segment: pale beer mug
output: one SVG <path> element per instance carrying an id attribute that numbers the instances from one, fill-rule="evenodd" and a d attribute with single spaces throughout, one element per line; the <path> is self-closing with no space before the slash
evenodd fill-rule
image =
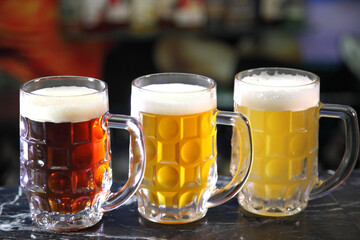
<path id="1" fill-rule="evenodd" d="M 74 230 L 92 226 L 101 220 L 104 212 L 112 210 L 118 207 L 130 198 L 137 190 L 143 177 L 145 164 L 144 143 L 141 126 L 137 120 L 129 116 L 110 114 L 108 110 L 108 89 L 105 82 L 92 78 L 72 76 L 56 76 L 35 79 L 23 84 L 20 89 L 20 181 L 21 187 L 29 202 L 31 216 L 34 222 L 42 228 L 54 230 Z M 131 155 L 128 180 L 121 190 L 115 193 L 110 191 L 112 183 L 112 175 L 110 145 L 110 128 L 125 129 L 131 134 Z"/>
<path id="2" fill-rule="evenodd" d="M 356 112 L 349 106 L 321 103 L 319 99 L 320 87 L 320 78 L 312 73 L 300 70 L 283 68 L 261 68 L 240 72 L 235 76 L 234 95 L 234 103 L 235 111 L 246 115 L 251 123 L 254 143 L 254 158 L 250 177 L 238 196 L 238 200 L 242 208 L 252 213 L 267 216 L 286 216 L 295 214 L 305 209 L 309 200 L 321 197 L 329 193 L 343 182 L 350 174 L 357 160 L 359 148 L 359 132 Z M 341 164 L 333 175 L 325 180 L 319 180 L 318 175 L 318 139 L 319 121 L 320 117 L 340 118 L 345 124 L 346 148 Z M 234 132 L 233 147 L 232 167 L 235 171 L 239 160 L 237 148 L 237 141 L 236 132 Z"/>
<path id="3" fill-rule="evenodd" d="M 238 193 L 248 176 L 252 160 L 252 145 L 250 128 L 247 119 L 240 113 L 217 111 L 216 83 L 211 79 L 200 75 L 181 73 L 160 73 L 139 77 L 132 82 L 131 105 L 131 115 L 136 118 L 143 124 L 146 147 L 146 167 L 144 179 L 137 193 L 139 213 L 148 220 L 155 222 L 172 224 L 192 222 L 205 216 L 208 208 L 222 204 Z M 239 148 L 242 152 L 241 159 L 238 163 L 238 170 L 234 175 L 231 181 L 222 189 L 216 189 L 217 175 L 217 165 L 216 124 L 220 124 L 234 126 L 241 139 Z"/>

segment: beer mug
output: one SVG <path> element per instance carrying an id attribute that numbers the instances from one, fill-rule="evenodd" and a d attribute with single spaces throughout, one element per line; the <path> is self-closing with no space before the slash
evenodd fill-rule
<path id="1" fill-rule="evenodd" d="M 30 207 L 30 211 L 33 221 L 42 228 L 54 230 L 75 230 L 91 226 L 100 221 L 104 212 L 117 208 L 131 197 L 137 190 L 143 177 L 145 160 L 144 145 L 141 125 L 132 117 L 108 113 L 108 89 L 105 82 L 92 78 L 72 76 L 55 76 L 35 79 L 23 84 L 20 89 L 20 182 L 22 190 L 27 197 Z M 131 154 L 129 176 L 128 181 L 122 189 L 115 193 L 110 191 L 112 183 L 112 175 L 110 145 L 110 128 L 125 129 L 129 131 L 131 138 Z"/>
<path id="2" fill-rule="evenodd" d="M 178 73 L 160 73 L 139 77 L 132 82 L 131 105 L 131 115 L 136 118 L 143 124 L 146 147 L 146 167 L 144 179 L 137 193 L 138 209 L 140 215 L 153 222 L 166 223 L 185 223 L 197 220 L 205 216 L 208 208 L 222 204 L 237 194 L 248 177 L 252 159 L 252 145 L 250 128 L 247 120 L 242 114 L 222 111 L 217 110 L 216 84 L 212 79 L 194 74 Z M 238 170 L 230 182 L 222 189 L 216 189 L 217 176 L 217 165 L 216 124 L 220 124 L 234 126 L 241 137 L 240 146 L 242 153 L 241 161 L 238 162 Z"/>
<path id="3" fill-rule="evenodd" d="M 235 76 L 234 97 L 234 110 L 247 116 L 252 126 L 254 149 L 254 159 L 250 177 L 238 196 L 238 200 L 242 208 L 252 213 L 267 216 L 287 216 L 295 214 L 306 208 L 308 200 L 324 196 L 341 184 L 350 174 L 357 160 L 359 148 L 359 133 L 357 116 L 355 110 L 348 106 L 329 104 L 324 104 L 319 101 L 320 83 L 319 77 L 312 73 L 294 69 L 278 68 L 261 68 L 240 72 Z M 344 121 L 346 138 L 346 147 L 344 156 L 340 165 L 333 176 L 323 181 L 318 178 L 318 139 L 319 121 L 320 117 L 340 118 Z M 232 168 L 236 169 L 239 159 L 237 149 L 233 146 Z M 232 142 L 237 145 L 236 131 Z"/>

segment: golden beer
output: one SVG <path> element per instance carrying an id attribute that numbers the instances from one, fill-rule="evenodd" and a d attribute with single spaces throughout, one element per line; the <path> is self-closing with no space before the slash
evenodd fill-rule
<path id="1" fill-rule="evenodd" d="M 137 193 L 138 210 L 141 216 L 153 222 L 175 224 L 192 222 L 200 219 L 206 215 L 208 208 L 220 205 L 234 197 L 244 185 L 250 174 L 252 159 L 252 143 L 250 125 L 246 117 L 239 113 L 220 111 L 216 108 L 217 104 L 216 85 L 215 81 L 207 77 L 195 74 L 181 73 L 159 73 L 139 77 L 132 82 L 131 103 L 131 115 L 142 123 L 144 131 L 146 146 L 146 167 L 143 181 Z M 220 189 L 216 188 L 217 178 L 217 163 L 216 128 L 218 124 L 234 127 L 242 138 L 237 147 L 241 153 L 232 178 Z"/>
<path id="2" fill-rule="evenodd" d="M 208 194 L 209 188 L 217 180 L 215 175 L 216 169 L 215 154 L 216 148 L 214 147 L 215 139 L 215 127 L 212 120 L 214 109 L 206 112 L 195 114 L 178 116 L 174 115 L 159 115 L 147 113 L 140 113 L 141 122 L 143 123 L 147 154 L 147 164 L 144 178 L 142 186 L 147 193 L 148 203 L 157 206 L 182 208 L 200 200 L 204 194 Z"/>
<path id="3" fill-rule="evenodd" d="M 146 168 L 143 182 L 138 192 L 140 214 L 153 217 L 162 216 L 156 221 L 163 222 L 168 218 L 179 223 L 186 222 L 193 218 L 197 219 L 203 216 L 206 212 L 205 204 L 209 198 L 217 180 L 216 153 L 216 136 L 215 119 L 216 95 L 202 87 L 184 84 L 158 84 L 149 86 L 149 92 L 143 92 L 133 87 L 132 98 L 132 116 L 137 117 L 143 126 L 146 145 Z M 195 206 L 199 206 L 200 212 L 192 212 Z"/>
<path id="4" fill-rule="evenodd" d="M 263 74 L 247 76 L 235 80 L 234 101 L 235 112 L 242 113 L 249 118 L 252 127 L 254 150 L 254 159 L 250 177 L 239 195 L 239 202 L 243 208 L 251 212 L 267 216 L 291 215 L 306 207 L 310 192 L 317 179 L 318 134 L 319 84 L 313 82 L 305 76 L 287 74 Z M 233 149 L 234 161 L 238 158 L 237 152 Z M 234 137 L 233 142 L 238 138 Z"/>

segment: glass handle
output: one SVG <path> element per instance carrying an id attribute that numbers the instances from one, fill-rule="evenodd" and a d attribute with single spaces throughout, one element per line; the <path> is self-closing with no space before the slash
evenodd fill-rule
<path id="1" fill-rule="evenodd" d="M 104 212 L 110 211 L 120 206 L 130 198 L 134 195 L 141 183 L 144 175 L 145 167 L 145 156 L 144 141 L 142 129 L 141 125 L 135 118 L 128 116 L 107 113 L 104 117 L 102 123 L 104 129 L 110 128 L 123 129 L 127 130 L 130 134 L 130 140 L 129 169 L 129 174 L 128 179 L 125 185 L 117 192 L 111 192 L 107 200 L 102 207 Z"/>
<path id="2" fill-rule="evenodd" d="M 320 117 L 339 118 L 344 122 L 345 130 L 345 150 L 344 155 L 340 164 L 338 168 L 334 174 L 329 178 L 324 181 L 320 180 L 317 182 L 310 194 L 310 199 L 314 199 L 319 198 L 331 192 L 337 187 L 349 176 L 353 169 L 356 163 L 358 157 L 359 151 L 359 129 L 357 115 L 354 109 L 348 106 L 343 105 L 329 104 L 323 104 L 320 109 L 319 115 Z"/>
<path id="3" fill-rule="evenodd" d="M 253 155 L 252 138 L 250 126 L 248 119 L 240 113 L 229 112 L 225 111 L 216 111 L 216 124 L 232 126 L 237 133 L 239 146 L 235 146 L 241 150 L 240 158 L 237 162 L 236 170 L 233 173 L 233 177 L 229 183 L 224 187 L 220 189 L 215 189 L 207 203 L 207 207 L 214 207 L 219 205 L 229 200 L 239 192 L 242 188 L 249 176 L 251 168 Z"/>

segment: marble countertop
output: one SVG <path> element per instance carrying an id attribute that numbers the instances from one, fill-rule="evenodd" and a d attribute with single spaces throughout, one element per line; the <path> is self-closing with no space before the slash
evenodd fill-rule
<path id="1" fill-rule="evenodd" d="M 360 239 L 360 170 L 354 170 L 350 177 L 340 187 L 330 194 L 320 199 L 310 201 L 306 210 L 298 215 L 284 218 L 269 218 L 252 216 L 242 211 L 235 198 L 220 206 L 209 209 L 205 218 L 193 223 L 180 225 L 167 225 L 152 223 L 139 216 L 136 201 L 134 197 L 121 207 L 111 212 L 105 213 L 102 221 L 91 228 L 73 232 L 64 232 L 44 231 L 33 225 L 29 212 L 28 204 L 25 196 L 17 186 L 0 188 L 0 239 L 61 239 L 65 240 L 80 239 L 201 239 L 270 239 L 284 239 L 288 240 L 297 239 L 337 239 Z"/>

